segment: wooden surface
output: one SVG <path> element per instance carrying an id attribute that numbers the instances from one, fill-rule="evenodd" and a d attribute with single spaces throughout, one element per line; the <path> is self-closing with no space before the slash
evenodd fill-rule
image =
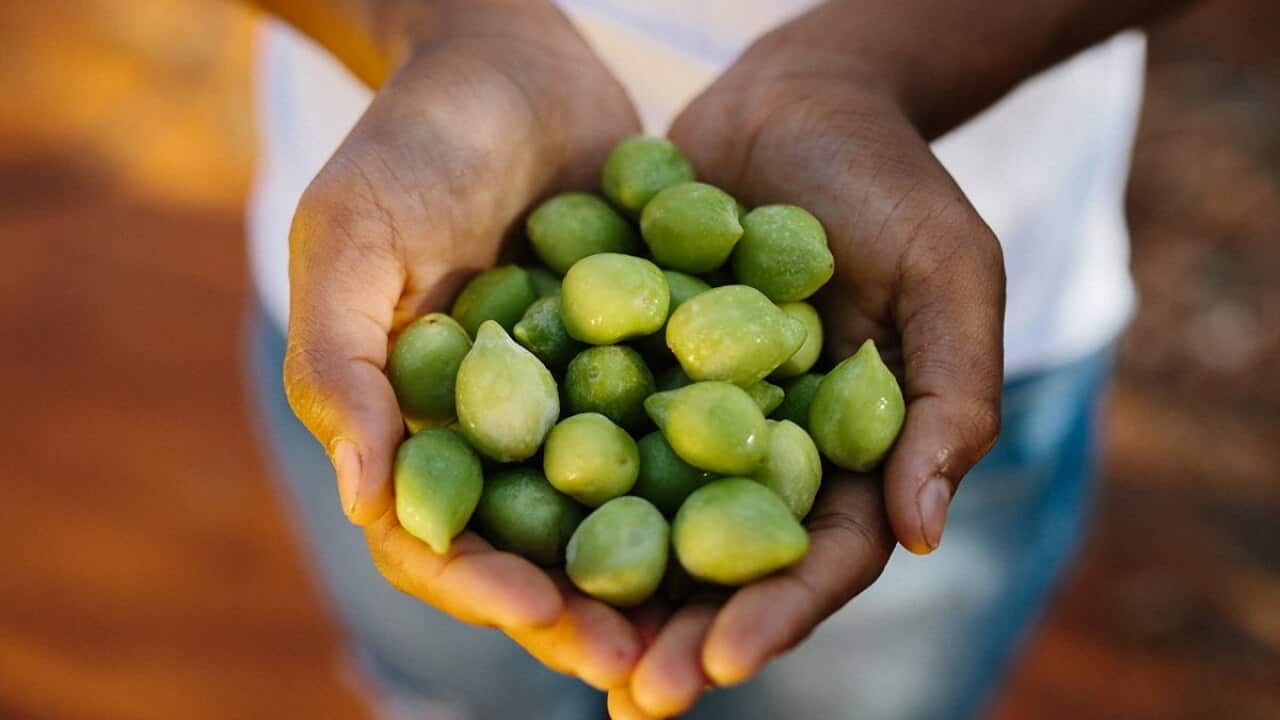
<path id="1" fill-rule="evenodd" d="M 0 508 L 0 719 L 357 718 L 367 715 L 345 677 L 338 635 L 315 598 L 266 473 L 241 388 L 241 319 L 247 294 L 240 205 L 250 172 L 249 19 L 220 1 L 136 0 L 127 14 L 104 0 L 0 4 L 0 84 L 7 94 L 0 118 L 0 430 L 4 493 Z M 1280 719 L 1280 282 L 1280 31 L 1273 2 L 1236 2 L 1158 32 L 1130 205 L 1143 310 L 1124 342 L 1109 426 L 1106 482 L 1089 549 L 991 714 L 999 719 Z M 1244 23 L 1227 19 L 1233 4 L 1252 7 Z"/>

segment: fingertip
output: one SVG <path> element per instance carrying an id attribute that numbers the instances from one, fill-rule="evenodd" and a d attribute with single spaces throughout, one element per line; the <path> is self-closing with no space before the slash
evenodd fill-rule
<path id="1" fill-rule="evenodd" d="M 607 707 L 611 720 L 656 720 L 662 716 L 649 715 L 635 704 L 631 695 L 626 688 L 616 688 L 608 692 L 607 701 Z"/>
<path id="2" fill-rule="evenodd" d="M 758 581 L 735 594 L 717 616 L 707 633 L 701 654 L 701 662 L 706 675 L 717 687 L 729 687 L 741 684 L 755 675 L 777 654 L 793 646 L 807 627 L 807 585 L 800 583 L 784 572 Z M 812 547 L 809 553 L 817 553 Z"/>
<path id="3" fill-rule="evenodd" d="M 970 462 L 960 466 L 953 451 L 935 449 L 939 441 L 922 431 L 923 424 L 911 424 L 910 419 L 903 438 L 886 468 L 884 486 L 886 510 L 893 533 L 899 544 L 913 554 L 926 555 L 935 551 L 941 543 L 950 503 L 959 480 L 959 471 L 968 469 Z"/>
<path id="4" fill-rule="evenodd" d="M 702 663 L 704 672 L 710 681 L 717 687 L 733 687 L 744 682 L 755 674 L 756 668 L 753 663 L 745 662 L 737 653 L 722 646 L 709 641 L 702 653 Z"/>
<path id="5" fill-rule="evenodd" d="M 946 511 L 945 505 L 941 511 L 941 517 L 934 521 L 939 523 L 939 527 L 933 537 L 925 530 L 926 516 L 929 512 L 924 509 L 924 503 L 934 503 L 935 499 L 925 499 L 925 491 L 929 487 L 927 483 L 914 494 L 902 493 L 903 499 L 893 500 L 895 494 L 889 494 L 886 498 L 887 512 L 894 537 L 903 548 L 914 555 L 923 556 L 933 553 L 940 545 L 942 532 L 941 525 L 945 523 Z"/>
<path id="6" fill-rule="evenodd" d="M 661 717 L 676 716 L 686 712 L 695 702 L 708 683 L 702 667 L 701 650 L 708 631 L 719 609 L 716 604 L 687 605 L 676 612 L 638 663 L 630 681 L 630 689 L 633 702 L 648 714 Z"/>

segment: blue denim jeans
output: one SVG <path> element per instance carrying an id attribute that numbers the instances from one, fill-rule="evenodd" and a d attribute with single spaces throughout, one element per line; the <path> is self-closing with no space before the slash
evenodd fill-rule
<path id="1" fill-rule="evenodd" d="M 896 551 L 880 581 L 825 622 L 806 642 L 742 687 L 709 693 L 687 717 L 744 720 L 781 718 L 891 720 L 971 718 L 983 709 L 1030 626 L 1034 624 L 1081 538 L 1095 476 L 1097 403 L 1109 375 L 1111 357 L 1105 352 L 1065 366 L 1015 380 L 1005 386 L 1003 434 L 993 450 L 968 477 L 954 500 L 942 548 L 926 558 Z M 602 696 L 581 683 L 545 669 L 497 631 L 466 626 L 391 588 L 372 565 L 362 533 L 347 522 L 339 506 L 332 470 L 323 451 L 290 412 L 280 379 L 285 346 L 283 334 L 260 311 L 249 320 L 249 370 L 261 429 L 281 487 L 286 514 L 296 522 L 322 590 L 358 658 L 393 692 L 425 698 L 453 710 L 452 715 L 477 719 L 598 720 L 604 716 Z"/>

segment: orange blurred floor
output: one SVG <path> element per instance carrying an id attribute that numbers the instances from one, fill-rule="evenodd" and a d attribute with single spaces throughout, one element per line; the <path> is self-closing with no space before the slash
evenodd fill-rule
<path id="1" fill-rule="evenodd" d="M 251 21 L 219 1 L 137 0 L 127 18 L 103 0 L 0 4 L 0 87 L 7 88 L 0 123 L 0 367 L 4 486 L 0 511 L 0 718 L 363 718 L 365 714 L 342 674 L 337 633 L 318 605 L 269 482 L 242 394 L 240 334 L 247 289 L 240 213 L 251 160 L 247 78 Z M 1280 14 L 1270 0 L 1248 0 L 1165 29 L 1153 40 L 1153 70 L 1130 202 L 1144 309 L 1122 345 L 1105 486 L 1090 548 L 1047 622 L 1035 635 L 994 715 L 1002 719 L 1280 719 L 1280 314 Z M 1223 19 L 1234 5 L 1254 8 L 1242 23 Z"/>

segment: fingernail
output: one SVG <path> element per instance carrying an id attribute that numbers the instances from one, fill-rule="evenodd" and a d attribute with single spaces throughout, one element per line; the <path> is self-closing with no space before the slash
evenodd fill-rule
<path id="1" fill-rule="evenodd" d="M 936 477 L 928 481 L 918 494 L 918 501 L 921 523 L 921 533 L 931 552 L 940 545 L 951 495 L 950 485 L 944 478 Z"/>
<path id="2" fill-rule="evenodd" d="M 350 517 L 354 514 L 359 498 L 359 488 L 362 470 L 362 460 L 354 443 L 345 439 L 339 439 L 332 445 L 331 460 L 337 475 L 337 483 L 341 503 L 345 514 Z"/>

